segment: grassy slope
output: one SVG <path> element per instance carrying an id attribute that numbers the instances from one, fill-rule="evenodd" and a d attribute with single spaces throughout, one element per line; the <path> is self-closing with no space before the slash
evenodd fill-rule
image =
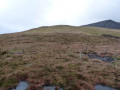
<path id="1" fill-rule="evenodd" d="M 94 27 L 79 27 L 64 25 L 59 25 L 57 26 L 43 27 L 38 28 L 34 29 L 24 32 L 25 33 L 33 34 L 34 33 L 83 33 L 88 35 L 92 35 L 99 36 L 103 34 L 107 34 L 116 36 L 120 36 L 120 30 L 116 29 L 109 29 Z"/>
<path id="2" fill-rule="evenodd" d="M 13 86 L 20 80 L 27 80 L 30 84 L 32 89 L 33 88 L 37 88 L 41 86 L 42 82 L 45 83 L 51 83 L 55 84 L 53 85 L 64 86 L 66 90 L 71 89 L 79 90 L 84 88 L 86 90 L 93 89 L 95 88 L 93 86 L 97 83 L 101 83 L 110 86 L 120 88 L 120 69 L 119 67 L 115 67 L 112 63 L 108 63 L 98 60 L 91 60 L 85 55 L 83 55 L 83 60 L 79 60 L 79 54 L 80 50 L 81 50 L 86 53 L 92 53 L 94 52 L 101 55 L 101 54 L 105 52 L 106 46 L 110 49 L 107 51 L 111 54 L 108 54 L 113 58 L 114 54 L 115 51 L 117 55 L 117 59 L 119 59 L 120 55 L 120 41 L 119 39 L 103 37 L 99 35 L 105 34 L 109 34 L 117 36 L 120 36 L 120 31 L 118 30 L 112 30 L 99 28 L 87 27 L 83 27 L 61 26 L 53 26 L 51 27 L 44 27 L 31 30 L 19 33 L 3 35 L 0 35 L 0 87 L 6 87 Z M 118 66 L 120 66 L 120 62 L 118 60 Z M 86 52 L 85 50 L 87 46 L 88 50 Z M 70 51 L 70 47 L 72 48 Z M 24 54 L 23 52 L 24 49 Z"/>

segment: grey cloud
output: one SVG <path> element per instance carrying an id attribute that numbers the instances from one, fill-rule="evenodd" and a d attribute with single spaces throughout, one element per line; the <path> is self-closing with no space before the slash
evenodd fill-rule
<path id="1" fill-rule="evenodd" d="M 120 14 L 119 9 L 120 11 L 120 4 L 119 6 L 120 0 L 80 0 L 61 0 L 61 3 L 60 0 L 5 0 L 9 5 L 7 9 L 2 9 L 4 10 L 0 11 L 0 33 L 5 33 L 16 32 L 26 30 L 32 28 L 43 26 L 45 26 L 61 24 L 73 25 L 78 26 L 86 24 L 104 20 L 108 19 L 112 19 L 116 21 L 120 21 L 120 17 L 119 19 Z"/>

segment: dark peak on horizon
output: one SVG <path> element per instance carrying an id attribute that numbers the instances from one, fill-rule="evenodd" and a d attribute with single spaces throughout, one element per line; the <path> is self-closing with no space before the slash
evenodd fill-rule
<path id="1" fill-rule="evenodd" d="M 111 23 L 120 23 L 111 19 L 107 19 L 109 20 L 105 20 L 96 22 L 95 23 L 104 23 L 102 22 Z M 94 23 L 90 23 L 93 24 L 94 24 Z M 90 25 L 89 23 L 88 25 Z"/>
<path id="2" fill-rule="evenodd" d="M 115 22 L 114 20 L 110 19 L 109 20 L 105 20 L 103 21 Z"/>
<path id="3" fill-rule="evenodd" d="M 113 22 L 113 23 L 119 23 L 115 21 L 110 19 L 109 20 L 104 20 L 103 22 Z M 102 21 L 101 21 L 102 22 Z"/>
<path id="4" fill-rule="evenodd" d="M 120 23 L 110 19 L 108 20 L 106 20 L 94 23 L 86 25 L 83 26 L 85 26 L 98 27 L 112 29 L 120 29 Z"/>

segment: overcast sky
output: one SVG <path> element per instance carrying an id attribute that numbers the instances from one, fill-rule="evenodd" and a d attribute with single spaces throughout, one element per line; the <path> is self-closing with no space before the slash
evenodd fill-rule
<path id="1" fill-rule="evenodd" d="M 120 0 L 0 0 L 0 33 L 7 33 L 18 32 L 26 30 L 37 27 L 43 26 L 58 25 L 62 24 L 78 26 L 95 22 L 104 20 L 111 19 L 119 22 L 120 20 Z"/>

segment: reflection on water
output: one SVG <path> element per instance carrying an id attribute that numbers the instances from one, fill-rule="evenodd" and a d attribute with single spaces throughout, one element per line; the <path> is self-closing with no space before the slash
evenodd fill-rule
<path id="1" fill-rule="evenodd" d="M 11 89 L 14 90 L 27 90 L 27 89 L 29 85 L 27 82 L 23 81 L 21 81 L 15 89 Z"/>
<path id="2" fill-rule="evenodd" d="M 29 84 L 27 82 L 23 81 L 21 81 L 16 88 L 12 89 L 9 90 L 27 90 L 29 86 Z M 58 89 L 54 89 L 57 87 L 55 86 L 45 86 L 44 85 L 43 90 L 56 90 Z M 62 88 L 61 88 L 59 89 L 57 90 L 63 90 Z"/>
<path id="3" fill-rule="evenodd" d="M 119 89 L 115 89 L 107 86 L 103 86 L 99 84 L 95 86 L 95 90 L 117 90 Z"/>
<path id="4" fill-rule="evenodd" d="M 55 90 L 56 87 L 54 86 L 46 86 L 42 89 L 45 90 Z M 59 90 L 63 90 L 61 87 Z"/>
<path id="5" fill-rule="evenodd" d="M 94 54 L 89 54 L 89 56 L 88 54 L 89 58 L 93 59 L 91 58 L 99 59 L 103 61 L 110 62 L 114 61 L 114 58 L 110 57 L 105 56 L 107 57 L 102 57 L 98 55 Z"/>

